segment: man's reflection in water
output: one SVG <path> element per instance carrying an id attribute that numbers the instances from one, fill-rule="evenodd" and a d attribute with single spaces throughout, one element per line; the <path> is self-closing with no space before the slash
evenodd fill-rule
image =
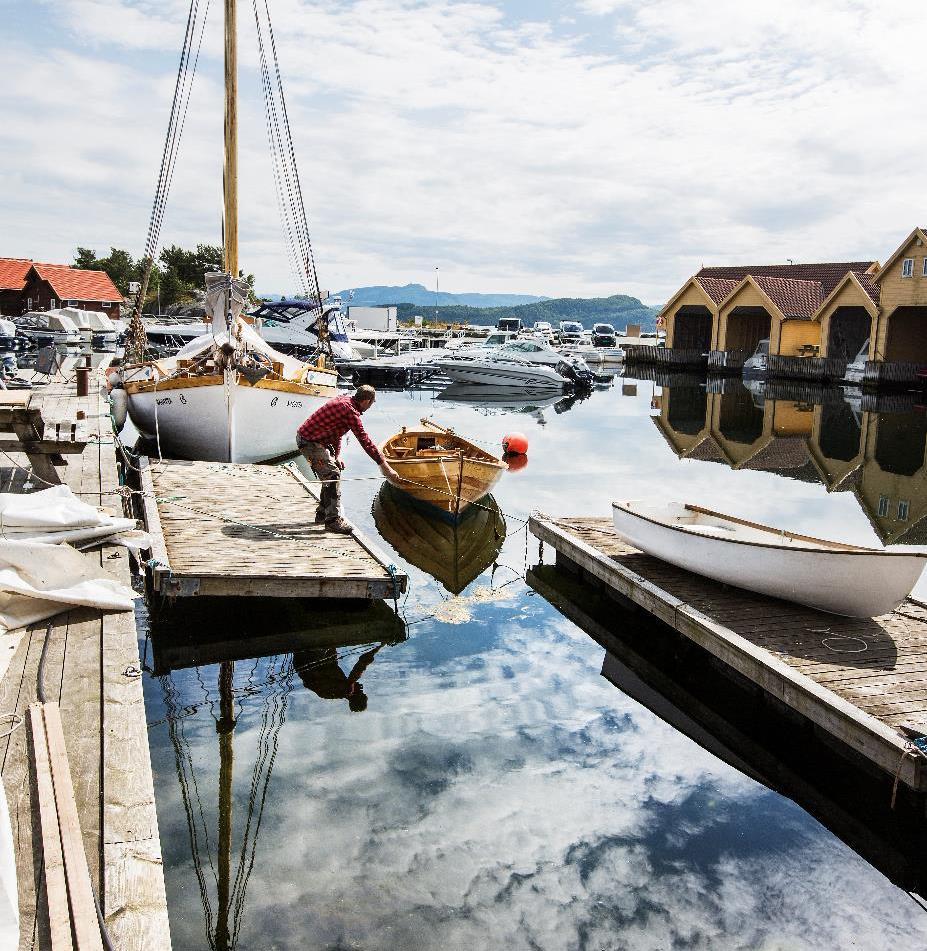
<path id="1" fill-rule="evenodd" d="M 311 649 L 294 653 L 293 658 L 294 667 L 305 687 L 315 693 L 322 699 L 347 699 L 351 712 L 362 712 L 367 709 L 368 699 L 359 680 L 364 672 L 373 661 L 376 654 L 385 645 L 381 643 L 377 647 L 362 653 L 347 676 L 339 667 L 337 650 L 333 647 Z"/>

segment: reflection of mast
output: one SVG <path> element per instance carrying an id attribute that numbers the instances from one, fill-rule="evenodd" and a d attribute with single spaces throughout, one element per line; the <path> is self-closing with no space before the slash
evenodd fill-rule
<path id="1" fill-rule="evenodd" d="M 215 944 L 216 951 L 229 951 L 230 945 L 229 919 L 232 831 L 232 783 L 234 759 L 233 754 L 233 733 L 236 723 L 233 712 L 233 694 L 234 662 L 223 662 L 220 666 L 219 681 L 220 703 L 220 717 L 216 724 L 216 729 L 219 736 L 219 748 L 220 762 L 218 808 L 218 871 L 217 894 L 218 905 Z"/>
<path id="2" fill-rule="evenodd" d="M 225 0 L 225 155 L 224 178 L 224 237 L 225 269 L 233 278 L 238 276 L 238 213 L 237 180 L 238 125 L 237 106 L 237 69 L 236 0 Z"/>

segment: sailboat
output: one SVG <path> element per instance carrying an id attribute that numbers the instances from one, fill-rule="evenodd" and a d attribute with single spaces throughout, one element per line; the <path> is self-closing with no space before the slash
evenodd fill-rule
<path id="1" fill-rule="evenodd" d="M 324 354 L 314 363 L 301 362 L 277 351 L 265 341 L 243 315 L 251 289 L 239 276 L 237 168 L 238 153 L 236 0 L 225 0 L 225 139 L 223 248 L 225 273 L 206 273 L 206 308 L 209 325 L 205 333 L 185 345 L 172 359 L 127 361 L 120 380 L 127 394 L 128 414 L 141 434 L 157 441 L 160 454 L 207 461 L 260 462 L 295 452 L 295 431 L 299 424 L 337 391 L 337 371 L 325 365 Z M 140 315 L 155 252 L 170 174 L 162 165 L 146 253 L 147 268 L 130 330 L 134 343 L 127 346 L 127 358 L 144 356 L 144 329 Z M 311 279 L 314 300 L 322 317 L 322 298 L 312 258 L 300 194 L 299 207 L 290 209 L 291 215 L 302 215 L 296 230 L 299 260 Z M 270 83 L 262 40 L 259 32 L 265 99 L 275 94 Z M 299 188 L 295 163 L 285 168 L 288 189 Z M 178 140 L 183 122 L 176 123 L 173 110 L 167 136 Z M 291 157 L 292 143 L 287 124 L 286 135 Z M 275 176 L 281 158 L 275 151 Z M 176 145 L 164 154 L 176 155 Z M 278 66 L 276 74 L 282 100 Z M 292 226 L 287 236 L 292 245 Z M 185 45 L 186 63 L 191 60 Z"/>

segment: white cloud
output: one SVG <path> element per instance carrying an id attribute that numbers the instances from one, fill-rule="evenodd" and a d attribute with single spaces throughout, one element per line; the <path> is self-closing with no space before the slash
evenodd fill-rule
<path id="1" fill-rule="evenodd" d="M 649 301 L 662 301 L 702 262 L 885 257 L 912 226 L 911 198 L 927 136 L 911 99 L 927 12 L 893 0 L 889 3 L 787 0 L 772 7 L 726 0 L 709 6 L 664 0 L 647 3 L 589 0 L 574 24 L 518 21 L 502 3 L 426 3 L 415 0 L 277 0 L 271 4 L 301 171 L 323 283 L 333 288 L 363 283 L 429 282 L 439 264 L 443 290 L 503 290 L 575 295 L 629 291 Z M 56 44 L 27 31 L 8 48 L 5 74 L 16 86 L 1 108 L 7 142 L 0 168 L 4 182 L 0 216 L 17 224 L 3 230 L 0 253 L 66 259 L 76 244 L 140 246 L 145 233 L 187 5 L 118 0 L 54 0 L 43 5 L 50 18 L 66 27 Z M 209 36 L 163 235 L 167 244 L 219 239 L 219 7 L 210 12 Z M 290 285 L 267 161 L 249 5 L 242 2 L 242 259 L 266 290 Z"/>

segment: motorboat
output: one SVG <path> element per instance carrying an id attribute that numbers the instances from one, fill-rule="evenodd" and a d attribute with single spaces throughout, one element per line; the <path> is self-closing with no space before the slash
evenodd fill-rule
<path id="1" fill-rule="evenodd" d="M 767 371 L 770 340 L 766 338 L 759 341 L 754 352 L 743 364 L 743 376 L 747 378 L 765 376 Z"/>
<path id="2" fill-rule="evenodd" d="M 489 334 L 483 341 L 457 337 L 448 339 L 443 349 L 448 351 L 466 350 L 469 354 L 475 351 L 488 350 L 495 350 L 516 339 L 518 335 L 514 332 L 508 331 L 497 331 Z"/>
<path id="3" fill-rule="evenodd" d="M 465 517 L 455 522 L 442 517 L 429 506 L 424 505 L 389 483 L 384 483 L 374 500 L 372 512 L 375 524 L 380 534 L 405 560 L 431 575 L 451 593 L 457 595 L 494 562 L 499 554 L 506 536 L 505 519 L 492 495 L 483 496 L 478 505 L 468 506 Z"/>
<path id="4" fill-rule="evenodd" d="M 496 387 L 483 385 L 462 383 L 453 383 L 439 393 L 435 399 L 448 402 L 496 409 L 504 411 L 533 413 L 554 405 L 567 398 L 560 392 L 545 388 L 534 390 L 516 390 L 510 387 Z"/>
<path id="5" fill-rule="evenodd" d="M 53 311 L 29 311 L 13 319 L 18 335 L 38 346 L 49 344 L 58 344 L 79 346 L 84 339 L 78 326 L 69 316 Z"/>
<path id="6" fill-rule="evenodd" d="M 571 375 L 588 376 L 591 385 L 593 377 L 587 366 L 576 358 L 563 357 L 556 367 L 541 363 L 508 357 L 460 352 L 452 356 L 439 358 L 433 362 L 452 382 L 522 389 L 553 389 L 560 392 L 577 382 Z"/>
<path id="7" fill-rule="evenodd" d="M 844 373 L 843 379 L 846 383 L 857 386 L 861 386 L 865 379 L 866 364 L 869 359 L 870 338 L 867 338 L 854 359 L 848 363 Z"/>
<path id="8" fill-rule="evenodd" d="M 319 333 L 327 334 L 326 342 L 337 360 L 355 360 L 365 356 L 349 339 L 343 323 L 344 318 L 330 301 L 320 307 L 315 301 L 283 299 L 279 301 L 264 302 L 247 314 L 255 329 L 270 346 L 279 352 L 302 359 L 310 359 L 319 352 L 321 345 Z M 205 328 L 202 319 L 160 319 L 144 321 L 147 340 L 156 345 L 179 348 L 202 336 Z"/>
<path id="9" fill-rule="evenodd" d="M 90 340 L 94 346 L 103 346 L 116 344 L 118 334 L 116 326 L 108 315 L 100 311 L 89 310 L 73 307 L 63 307 L 50 312 L 68 317 L 75 323 L 84 338 Z"/>
<path id="10" fill-rule="evenodd" d="M 455 519 L 461 516 L 471 504 L 488 494 L 507 468 L 506 463 L 449 429 L 442 427 L 430 419 L 423 418 L 419 429 L 404 428 L 383 443 L 379 449 L 399 476 L 393 484 L 417 500 L 424 502 Z"/>
<path id="11" fill-rule="evenodd" d="M 873 617 L 890 613 L 906 598 L 923 572 L 927 552 L 894 551 L 861 547 L 786 531 L 681 502 L 614 501 L 613 520 L 616 533 L 627 543 L 652 556 L 714 580 L 831 613 L 855 617 Z"/>

